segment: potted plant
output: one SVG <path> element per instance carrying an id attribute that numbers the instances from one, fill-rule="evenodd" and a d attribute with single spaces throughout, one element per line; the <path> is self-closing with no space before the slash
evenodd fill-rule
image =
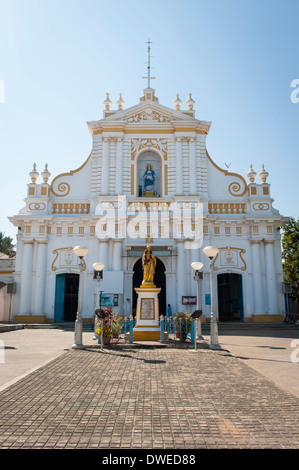
<path id="1" fill-rule="evenodd" d="M 191 314 L 190 314 L 186 312 L 182 311 L 177 313 L 174 317 L 174 321 L 176 337 L 180 339 L 181 341 L 185 341 L 187 337 L 187 335 L 191 330 Z"/>
<path id="2" fill-rule="evenodd" d="M 112 317 L 112 332 L 113 338 L 118 338 L 120 333 L 121 333 L 124 321 L 124 316 L 117 313 L 114 313 Z"/>
<path id="3" fill-rule="evenodd" d="M 105 344 L 109 344 L 111 339 L 112 333 L 112 316 L 113 318 L 112 312 L 112 308 L 103 308 L 104 311 L 106 315 L 105 319 L 103 321 L 103 343 Z M 100 344 L 101 340 L 101 326 L 102 324 L 100 319 L 98 319 L 97 322 L 96 334 L 98 335 L 98 341 Z"/>

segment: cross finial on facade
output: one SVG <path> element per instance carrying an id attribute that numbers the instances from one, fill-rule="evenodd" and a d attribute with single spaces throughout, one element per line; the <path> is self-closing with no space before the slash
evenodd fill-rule
<path id="1" fill-rule="evenodd" d="M 155 79 L 155 77 L 151 77 L 150 68 L 151 70 L 150 60 L 151 56 L 150 55 L 150 51 L 151 49 L 150 44 L 152 44 L 152 43 L 149 38 L 148 41 L 146 43 L 148 46 L 148 60 L 147 73 L 147 77 L 142 77 L 145 79 L 147 79 L 147 88 L 150 88 L 150 81 L 151 79 Z"/>

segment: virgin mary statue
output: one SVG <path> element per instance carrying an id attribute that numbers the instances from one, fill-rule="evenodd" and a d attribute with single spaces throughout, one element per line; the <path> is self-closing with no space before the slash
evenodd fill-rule
<path id="1" fill-rule="evenodd" d="M 145 250 L 142 259 L 143 277 L 142 286 L 146 285 L 151 284 L 151 286 L 155 286 L 153 281 L 155 272 L 156 263 L 156 259 L 153 254 L 150 246 L 147 246 Z"/>

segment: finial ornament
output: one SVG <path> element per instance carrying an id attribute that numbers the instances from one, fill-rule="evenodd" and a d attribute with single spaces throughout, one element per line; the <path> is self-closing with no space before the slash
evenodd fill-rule
<path id="1" fill-rule="evenodd" d="M 39 174 L 36 169 L 36 163 L 33 164 L 33 169 L 29 174 L 29 175 L 31 178 L 32 183 L 36 183 L 37 179 L 39 175 Z"/>
<path id="2" fill-rule="evenodd" d="M 122 93 L 120 93 L 119 96 L 119 98 L 117 102 L 115 103 L 119 106 L 118 107 L 119 110 L 123 110 L 123 105 L 124 107 L 125 102 L 122 97 Z"/>
<path id="3" fill-rule="evenodd" d="M 267 178 L 269 175 L 269 173 L 264 169 L 264 165 L 263 163 L 260 171 L 258 175 L 261 180 L 261 181 L 263 184 L 266 183 Z"/>
<path id="4" fill-rule="evenodd" d="M 104 106 L 105 104 L 105 109 L 108 110 L 110 110 L 110 105 L 111 107 L 112 101 L 110 99 L 109 93 L 106 93 L 106 98 L 103 102 Z"/>
<path id="5" fill-rule="evenodd" d="M 151 57 L 150 52 L 151 49 L 150 44 L 152 44 L 152 42 L 148 39 L 149 40 L 145 43 L 148 44 L 148 61 L 147 72 L 147 76 L 142 78 L 147 79 L 147 88 L 151 88 L 150 84 L 150 80 L 155 79 L 155 77 L 151 77 L 151 66 L 150 61 Z"/>
<path id="6" fill-rule="evenodd" d="M 43 179 L 44 183 L 47 183 L 49 178 L 51 175 L 51 174 L 48 170 L 48 165 L 46 162 L 45 167 L 42 173 L 41 174 L 41 175 Z"/>
<path id="7" fill-rule="evenodd" d="M 255 179 L 255 178 L 257 174 L 253 169 L 253 165 L 251 163 L 250 165 L 250 169 L 248 173 L 247 172 L 247 176 L 249 179 L 250 183 L 254 183 Z"/>
<path id="8" fill-rule="evenodd" d="M 189 92 L 188 99 L 186 102 L 186 106 L 187 105 L 189 110 L 192 111 L 193 109 L 193 105 L 194 107 L 195 102 L 192 98 L 192 94 L 190 93 Z"/>
<path id="9" fill-rule="evenodd" d="M 179 95 L 177 92 L 175 100 L 173 102 L 174 107 L 175 105 L 175 110 L 180 110 L 180 106 L 182 105 L 182 102 L 179 97 Z"/>

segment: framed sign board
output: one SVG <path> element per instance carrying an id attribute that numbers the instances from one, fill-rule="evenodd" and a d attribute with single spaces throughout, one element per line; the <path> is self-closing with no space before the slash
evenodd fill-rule
<path id="1" fill-rule="evenodd" d="M 183 296 L 182 299 L 182 304 L 185 305 L 196 305 L 197 301 L 197 297 L 195 296 Z"/>
<path id="2" fill-rule="evenodd" d="M 108 294 L 102 293 L 100 296 L 100 306 L 103 307 L 109 307 L 118 306 L 118 294 Z"/>

